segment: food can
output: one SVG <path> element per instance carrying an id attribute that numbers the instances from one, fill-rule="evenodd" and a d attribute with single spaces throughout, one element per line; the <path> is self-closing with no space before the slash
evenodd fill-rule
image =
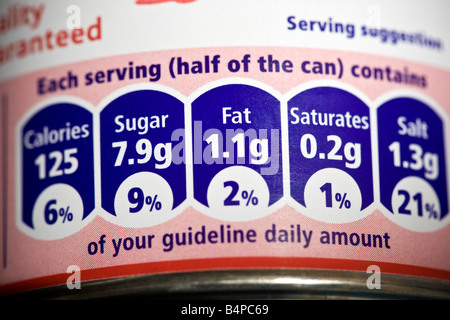
<path id="1" fill-rule="evenodd" d="M 450 298 L 449 154 L 450 70 L 448 2 L 442 0 L 398 2 L 388 1 L 165 0 L 89 1 L 18 1 L 0 3 L 1 203 L 0 291 L 2 296 L 76 299 L 129 297 L 270 298 Z"/>

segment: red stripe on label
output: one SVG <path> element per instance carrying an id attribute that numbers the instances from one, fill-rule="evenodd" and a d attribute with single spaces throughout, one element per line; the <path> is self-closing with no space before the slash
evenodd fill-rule
<path id="1" fill-rule="evenodd" d="M 81 270 L 81 278 L 82 282 L 136 275 L 153 274 L 172 272 L 206 271 L 240 269 L 268 269 L 272 268 L 305 269 L 319 269 L 366 272 L 369 265 L 376 265 L 380 268 L 381 273 L 423 277 L 450 281 L 450 272 L 443 270 L 408 265 L 382 262 L 338 259 L 310 258 L 276 258 L 270 257 L 244 258 L 237 258 L 205 259 L 185 260 L 137 264 L 100 268 L 88 270 Z M 65 285 L 70 274 L 64 273 L 55 275 L 18 282 L 0 287 L 0 296 L 3 296 L 48 287 L 60 285 Z"/>

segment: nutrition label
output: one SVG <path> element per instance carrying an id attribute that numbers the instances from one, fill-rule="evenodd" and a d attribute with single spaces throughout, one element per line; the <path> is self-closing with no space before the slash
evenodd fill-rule
<path id="1" fill-rule="evenodd" d="M 207 88 L 191 98 L 157 89 L 128 89 L 112 96 L 97 109 L 68 102 L 43 105 L 26 120 L 20 131 L 22 176 L 20 220 L 27 235 L 41 239 L 58 239 L 77 232 L 88 223 L 97 203 L 102 208 L 101 215 L 107 220 L 123 227 L 140 228 L 158 225 L 178 215 L 188 202 L 204 214 L 221 221 L 249 221 L 265 217 L 287 203 L 311 218 L 322 222 L 343 223 L 360 220 L 377 208 L 385 211 L 388 218 L 405 229 L 424 232 L 438 229 L 442 220 L 448 213 L 447 185 L 445 168 L 444 123 L 438 112 L 426 102 L 410 97 L 395 97 L 377 106 L 342 88 L 327 86 L 312 87 L 284 96 L 269 88 L 255 84 L 231 83 Z"/>
<path id="2" fill-rule="evenodd" d="M 288 101 L 289 134 L 290 184 L 292 198 L 305 208 L 304 212 L 311 217 L 326 222 L 347 222 L 357 220 L 363 217 L 362 213 L 374 200 L 371 130 L 371 120 L 369 107 L 362 101 L 351 93 L 341 89 L 326 87 L 317 87 L 299 93 Z"/>
<path id="3" fill-rule="evenodd" d="M 100 121 L 101 205 L 111 216 L 110 221 L 123 226 L 138 227 L 157 225 L 172 218 L 174 210 L 186 199 L 186 172 L 185 155 L 184 104 L 176 98 L 168 94 L 153 90 L 138 90 L 118 97 L 107 105 L 100 113 Z"/>
<path id="4" fill-rule="evenodd" d="M 94 198 L 94 146 L 93 142 L 94 130 L 92 113 L 79 105 L 68 103 L 58 103 L 46 106 L 30 118 L 21 130 L 21 156 L 22 160 L 21 177 L 22 186 L 20 193 L 22 197 L 20 221 L 30 231 L 30 235 L 46 239 L 56 239 L 65 237 L 76 232 L 84 226 L 95 205 Z"/>
<path id="5" fill-rule="evenodd" d="M 0 294 L 68 284 L 69 270 L 80 270 L 81 282 L 148 275 L 179 273 L 232 270 L 284 270 L 356 272 L 361 279 L 375 265 L 383 274 L 450 280 L 450 171 L 450 146 L 449 61 L 446 5 L 410 1 L 406 17 L 402 4 L 353 2 L 350 10 L 332 0 L 321 6 L 312 3 L 246 0 L 237 1 L 94 1 L 90 7 L 65 0 L 27 4 L 19 0 L 0 6 L 0 218 Z M 283 278 L 297 287 L 296 279 Z"/>
<path id="6" fill-rule="evenodd" d="M 377 110 L 378 122 L 378 133 L 380 182 L 380 201 L 392 214 L 392 220 L 405 228 L 417 231 L 429 231 L 434 230 L 448 213 L 446 170 L 447 159 L 443 143 L 445 130 L 442 118 L 425 103 L 411 98 L 397 98 L 386 102 Z"/>
<path id="7" fill-rule="evenodd" d="M 267 92 L 256 87 L 247 85 L 232 84 L 218 87 L 206 92 L 192 102 L 193 154 L 193 179 L 194 197 L 205 209 L 205 213 L 220 220 L 231 221 L 245 221 L 257 219 L 270 213 L 271 208 L 283 195 L 283 182 L 281 132 L 281 110 L 280 101 Z"/>

